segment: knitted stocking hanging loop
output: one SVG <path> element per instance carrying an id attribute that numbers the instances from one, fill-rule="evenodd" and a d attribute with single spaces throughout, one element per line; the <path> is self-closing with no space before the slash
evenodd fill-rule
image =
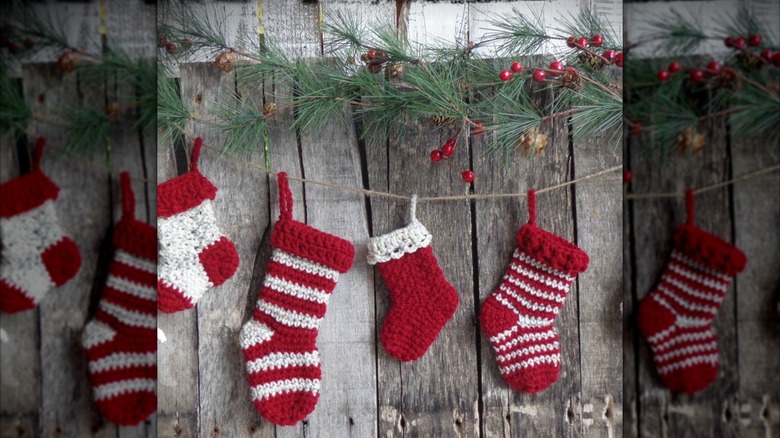
<path id="1" fill-rule="evenodd" d="M 0 265 L 0 311 L 14 313 L 35 308 L 48 291 L 64 284 L 76 275 L 81 265 L 81 258 L 78 248 L 73 240 L 64 234 L 59 224 L 54 203 L 58 197 L 59 189 L 42 171 L 40 167 L 45 141 L 42 137 L 37 139 L 32 156 L 33 168 L 31 172 L 0 184 L 0 237 L 2 241 L 2 261 Z"/>
<path id="2" fill-rule="evenodd" d="M 747 259 L 742 251 L 720 238 L 696 227 L 694 221 L 694 192 L 689 189 L 685 193 L 687 220 L 675 231 L 673 249 L 657 287 L 641 301 L 638 313 L 638 323 L 641 333 L 650 345 L 656 369 L 665 385 L 674 392 L 693 393 L 703 390 L 716 379 L 718 370 L 718 357 L 717 338 L 712 326 L 713 320 L 724 298 L 734 275 L 744 269 Z"/>
<path id="3" fill-rule="evenodd" d="M 302 420 L 314 410 L 319 397 L 322 373 L 316 341 L 319 327 L 325 315 L 330 296 L 336 286 L 339 276 L 351 267 L 354 256 L 354 248 L 348 241 L 321 231 L 292 219 L 293 203 L 285 172 L 278 175 L 280 217 L 273 227 L 271 242 L 273 251 L 252 317 L 241 329 L 240 344 L 244 356 L 252 400 L 259 414 L 269 421 L 279 425 L 292 425 Z"/>
<path id="4" fill-rule="evenodd" d="M 529 222 L 516 233 L 517 248 L 497 290 L 484 300 L 480 313 L 480 325 L 492 344 L 502 377 L 513 390 L 533 393 L 540 392 L 557 380 L 560 370 L 560 348 L 559 337 L 553 324 L 562 306 L 572 283 L 577 275 L 587 269 L 589 258 L 587 254 L 575 245 L 558 236 L 536 227 L 536 192 L 531 189 L 528 193 Z"/>
<path id="5" fill-rule="evenodd" d="M 156 410 L 156 345 L 156 268 L 157 264 L 156 231 L 154 227 L 134 219 L 135 202 L 128 172 L 123 172 L 121 176 L 122 208 L 122 217 L 115 227 L 112 240 L 115 250 L 95 317 L 86 325 L 82 337 L 82 345 L 86 352 L 90 382 L 98 409 L 106 419 L 120 425 L 133 425 L 141 422 Z"/>
<path id="6" fill-rule="evenodd" d="M 222 284 L 234 275 L 239 265 L 239 258 L 234 244 L 218 230 L 212 204 L 218 189 L 200 173 L 198 166 L 203 140 L 197 137 L 191 155 L 190 172 L 160 184 L 158 188 L 160 267 L 158 286 L 159 296 L 158 306 L 161 311 L 170 313 L 192 308 L 208 289 Z"/>
<path id="7" fill-rule="evenodd" d="M 428 230 L 416 219 L 416 208 L 417 198 L 415 194 L 411 200 L 409 212 L 410 222 L 407 226 L 377 237 L 371 238 L 368 244 L 368 263 L 376 266 L 387 287 L 390 297 L 390 307 L 384 320 L 380 338 L 387 353 L 401 361 L 412 361 L 418 359 L 425 353 L 454 313 L 459 303 L 459 298 L 456 290 L 446 279 L 433 252 L 431 244 L 432 237 Z"/>

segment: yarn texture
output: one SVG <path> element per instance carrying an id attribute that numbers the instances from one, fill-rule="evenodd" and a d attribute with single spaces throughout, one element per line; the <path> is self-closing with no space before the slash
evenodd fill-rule
<path id="1" fill-rule="evenodd" d="M 15 313 L 35 308 L 49 290 L 64 284 L 77 274 L 81 265 L 81 255 L 75 242 L 63 232 L 59 224 L 55 206 L 60 188 L 41 171 L 40 165 L 45 141 L 41 137 L 37 142 L 33 155 L 33 171 L 0 184 L 0 237 L 2 241 L 2 261 L 0 265 L 0 312 Z"/>
<path id="2" fill-rule="evenodd" d="M 143 421 L 156 410 L 157 365 L 156 348 L 156 271 L 157 263 L 156 228 L 134 219 L 135 204 L 128 173 L 124 172 L 121 176 L 123 207 L 123 217 L 116 225 L 113 235 L 114 254 L 95 317 L 86 326 L 82 335 L 82 344 L 88 360 L 89 379 L 93 392 L 93 397 L 100 412 L 105 419 L 119 425 L 134 425 Z"/>
<path id="3" fill-rule="evenodd" d="M 497 290 L 485 299 L 480 309 L 480 325 L 492 344 L 501 375 L 513 390 L 531 393 L 543 391 L 558 379 L 561 365 L 559 336 L 554 323 L 576 276 L 587 269 L 589 257 L 583 250 L 562 238 L 536 226 L 536 203 L 535 190 L 528 193 L 529 222 L 521 227 L 516 236 L 517 247 Z"/>
<path id="4" fill-rule="evenodd" d="M 239 258 L 234 244 L 219 231 L 211 203 L 217 195 L 217 188 L 201 174 L 197 166 L 203 139 L 197 137 L 191 157 L 191 171 L 185 174 L 160 184 L 158 188 L 158 218 L 160 253 L 160 261 L 158 287 L 159 295 L 158 307 L 162 312 L 170 313 L 192 308 L 208 289 L 221 285 L 235 274 L 239 264 Z"/>
<path id="5" fill-rule="evenodd" d="M 744 270 L 748 259 L 739 249 L 720 238 L 694 226 L 693 205 L 693 193 L 689 189 L 686 193 L 687 222 L 679 227 L 675 233 L 673 250 L 656 288 L 641 301 L 638 313 L 638 325 L 643 336 L 650 344 L 656 369 L 663 382 L 670 390 L 680 393 L 694 393 L 705 389 L 716 379 L 719 367 L 717 337 L 711 324 L 720 307 L 734 275 Z"/>
<path id="6" fill-rule="evenodd" d="M 405 362 L 417 360 L 425 354 L 454 313 L 459 303 L 459 298 L 456 290 L 446 279 L 433 252 L 431 244 L 432 236 L 428 231 L 415 217 L 416 196 L 413 196 L 410 211 L 410 222 L 407 226 L 369 240 L 367 260 L 369 264 L 376 266 L 388 289 L 390 300 L 390 307 L 381 327 L 380 340 L 386 352 L 396 359 Z"/>
<path id="7" fill-rule="evenodd" d="M 348 271 L 354 259 L 354 247 L 347 241 L 292 219 L 292 197 L 285 172 L 278 175 L 280 205 L 280 217 L 273 227 L 271 238 L 273 250 L 252 316 L 242 327 L 239 340 L 244 357 L 252 401 L 259 414 L 269 421 L 278 425 L 293 425 L 307 417 L 315 409 L 319 398 L 322 373 L 316 341 L 320 324 L 325 316 L 328 302 L 341 274 Z"/>

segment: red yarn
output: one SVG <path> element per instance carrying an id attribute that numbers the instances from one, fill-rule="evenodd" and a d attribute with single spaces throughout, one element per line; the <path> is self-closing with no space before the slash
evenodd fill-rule
<path id="1" fill-rule="evenodd" d="M 532 189 L 528 195 L 529 222 L 520 229 L 516 236 L 517 247 L 507 270 L 497 290 L 485 299 L 480 309 L 480 325 L 492 344 L 502 376 L 513 390 L 534 393 L 544 390 L 557 380 L 560 370 L 560 346 L 559 337 L 553 324 L 575 277 L 588 268 L 589 256 L 575 245 L 562 238 L 537 227 L 535 223 L 536 216 L 535 193 Z"/>
<path id="2" fill-rule="evenodd" d="M 280 199 L 280 218 L 273 227 L 271 242 L 274 251 L 266 269 L 266 277 L 258 295 L 258 301 L 252 316 L 242 329 L 240 341 L 247 368 L 247 377 L 256 409 L 266 420 L 279 425 L 292 425 L 302 420 L 314 410 L 319 398 L 322 373 L 316 341 L 320 322 L 325 315 L 329 298 L 337 283 L 339 273 L 344 273 L 350 268 L 354 257 L 354 247 L 347 241 L 291 219 L 292 200 L 285 174 L 281 172 L 278 176 Z"/>
<path id="3" fill-rule="evenodd" d="M 744 269 L 747 259 L 742 251 L 716 236 L 699 229 L 694 224 L 693 191 L 686 190 L 686 222 L 677 229 L 674 236 L 674 248 L 657 287 L 641 301 L 638 314 L 638 325 L 643 336 L 650 343 L 656 368 L 663 382 L 674 392 L 693 393 L 703 390 L 717 378 L 718 366 L 717 338 L 712 328 L 712 322 L 724 298 L 733 276 Z"/>

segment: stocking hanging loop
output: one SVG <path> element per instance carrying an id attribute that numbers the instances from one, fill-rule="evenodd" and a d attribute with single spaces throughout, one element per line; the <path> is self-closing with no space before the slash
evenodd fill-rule
<path id="1" fill-rule="evenodd" d="M 193 149 L 192 150 L 190 160 L 190 169 L 194 171 L 198 169 L 198 164 L 203 142 L 203 140 L 201 137 L 197 137 L 194 141 Z"/>
<path id="2" fill-rule="evenodd" d="M 122 203 L 123 219 L 134 219 L 135 207 L 135 199 L 130 179 L 130 176 L 128 172 L 122 172 L 120 175 L 120 180 Z"/>
<path id="3" fill-rule="evenodd" d="M 279 203 L 280 207 L 280 219 L 292 219 L 293 205 L 293 201 L 289 186 L 286 172 L 279 172 L 278 177 Z"/>
<path id="4" fill-rule="evenodd" d="M 687 189 L 685 193 L 685 197 L 687 220 L 687 225 L 694 225 L 694 194 L 692 189 Z"/>
<path id="5" fill-rule="evenodd" d="M 417 222 L 416 213 L 416 209 L 418 197 L 416 193 L 411 196 L 409 208 L 409 222 L 411 223 L 413 222 Z"/>
<path id="6" fill-rule="evenodd" d="M 33 151 L 33 171 L 40 171 L 40 165 L 42 157 L 45 144 L 45 137 L 38 137 L 35 147 Z"/>
<path id="7" fill-rule="evenodd" d="M 536 225 L 536 190 L 532 189 L 528 191 L 528 201 L 529 219 L 528 223 L 532 225 Z"/>

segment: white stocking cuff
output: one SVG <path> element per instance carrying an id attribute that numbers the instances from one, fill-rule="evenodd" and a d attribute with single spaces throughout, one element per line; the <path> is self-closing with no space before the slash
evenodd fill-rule
<path id="1" fill-rule="evenodd" d="M 383 235 L 371 238 L 368 243 L 368 249 L 367 262 L 371 265 L 386 262 L 392 259 L 398 259 L 407 254 L 413 253 L 421 248 L 427 247 L 431 242 L 432 236 L 424 226 L 414 218 L 411 223 L 406 226 Z"/>

